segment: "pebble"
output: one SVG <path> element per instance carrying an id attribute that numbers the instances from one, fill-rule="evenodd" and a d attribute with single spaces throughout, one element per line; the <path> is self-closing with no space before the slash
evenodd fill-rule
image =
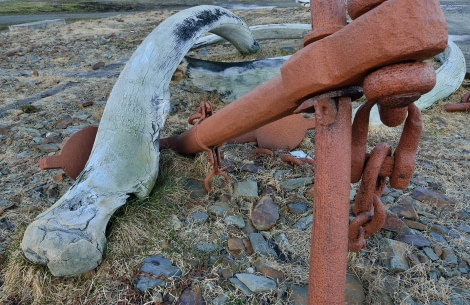
<path id="1" fill-rule="evenodd" d="M 183 224 L 176 215 L 171 215 L 170 220 L 170 222 L 172 229 L 176 231 L 180 230 L 183 226 Z"/>
<path id="2" fill-rule="evenodd" d="M 418 219 L 418 214 L 414 207 L 413 206 L 413 199 L 409 197 L 405 197 L 400 199 L 397 203 L 397 205 L 391 208 L 391 212 L 395 213 L 398 217 L 402 217 L 407 219 L 416 220 Z"/>
<path id="3" fill-rule="evenodd" d="M 294 214 L 302 214 L 306 212 L 307 210 L 307 205 L 304 203 L 291 203 L 287 205 L 287 206 L 290 212 Z"/>
<path id="4" fill-rule="evenodd" d="M 309 215 L 299 219 L 294 225 L 293 227 L 296 229 L 301 230 L 305 230 L 310 227 L 313 223 L 313 214 L 311 214 Z"/>
<path id="5" fill-rule="evenodd" d="M 426 225 L 419 222 L 407 219 L 405 219 L 404 222 L 407 226 L 413 229 L 419 230 L 422 231 L 427 231 L 427 229 L 428 229 Z"/>
<path id="6" fill-rule="evenodd" d="M 303 286 L 297 285 L 292 285 L 291 289 L 292 289 L 289 299 L 290 302 L 295 305 L 307 305 L 308 301 L 308 286 L 306 285 L 301 285 Z"/>
<path id="7" fill-rule="evenodd" d="M 453 206 L 457 203 L 453 198 L 447 196 L 425 188 L 418 186 L 414 190 L 411 196 L 415 199 L 441 209 L 446 207 Z"/>
<path id="8" fill-rule="evenodd" d="M 181 296 L 180 296 L 178 304 L 181 305 L 201 305 L 205 304 L 202 294 L 202 292 L 200 288 L 196 286 L 196 287 L 190 289 L 190 288 L 185 289 Z"/>
<path id="9" fill-rule="evenodd" d="M 446 239 L 441 235 L 435 232 L 431 231 L 432 232 L 429 232 L 430 237 L 436 242 L 442 244 L 446 245 L 448 244 Z"/>
<path id="10" fill-rule="evenodd" d="M 152 275 L 152 277 L 143 276 L 139 276 L 136 281 L 136 285 L 137 289 L 143 292 L 149 289 L 152 289 L 158 286 L 165 286 L 165 282 L 161 279 L 156 277 L 163 276 L 169 278 L 176 276 L 180 276 L 182 273 L 180 269 L 176 266 L 172 265 L 171 261 L 167 259 L 160 254 L 144 259 L 144 263 L 140 269 L 140 272 L 144 273 L 148 273 Z"/>
<path id="11" fill-rule="evenodd" d="M 351 274 L 347 274 L 346 283 L 345 300 L 345 304 L 348 305 L 354 305 L 365 304 L 365 296 L 364 289 L 361 282 L 359 280 L 355 275 Z"/>
<path id="12" fill-rule="evenodd" d="M 37 145 L 37 147 L 40 151 L 47 152 L 55 152 L 59 150 L 60 149 L 57 145 L 51 144 L 39 144 L 41 145 Z"/>
<path id="13" fill-rule="evenodd" d="M 238 256 L 244 252 L 246 248 L 242 240 L 242 239 L 234 237 L 230 238 L 229 238 L 227 242 L 228 244 L 228 251 L 232 254 L 236 256 Z"/>
<path id="14" fill-rule="evenodd" d="M 274 203 L 274 202 L 270 196 L 263 196 L 253 208 L 251 214 L 251 218 L 253 225 L 256 229 L 261 231 L 270 229 L 275 226 L 277 221 L 279 218 L 279 209 L 278 205 Z"/>
<path id="15" fill-rule="evenodd" d="M 229 216 L 224 219 L 224 223 L 228 225 L 234 225 L 239 228 L 241 229 L 245 227 L 245 222 L 242 216 L 240 215 L 233 215 Z"/>
<path id="16" fill-rule="evenodd" d="M 241 290 L 247 295 L 252 295 L 255 293 L 249 289 L 246 285 L 237 278 L 230 278 L 229 280 L 232 284 L 233 285 L 237 288 Z"/>
<path id="17" fill-rule="evenodd" d="M 380 250 L 382 254 L 381 261 L 384 266 L 392 273 L 402 272 L 409 269 L 409 265 L 406 259 L 405 255 L 407 251 L 407 244 L 399 241 L 392 240 L 387 238 L 383 238 L 380 242 Z"/>
<path id="18" fill-rule="evenodd" d="M 234 190 L 233 195 L 235 198 L 239 197 L 243 197 L 249 199 L 254 199 L 258 198 L 258 189 L 257 182 L 253 180 L 246 180 L 244 181 L 238 182 L 234 184 Z"/>
<path id="19" fill-rule="evenodd" d="M 382 226 L 382 230 L 383 229 L 394 232 L 401 232 L 404 225 L 403 221 L 400 220 L 397 215 L 393 214 L 394 213 L 387 212 L 386 215 L 386 219 L 384 225 Z"/>
<path id="20" fill-rule="evenodd" d="M 254 252 L 262 255 L 266 255 L 277 256 L 277 255 L 274 249 L 270 248 L 267 242 L 264 238 L 260 233 L 251 233 L 249 236 L 252 248 L 253 248 Z"/>
<path id="21" fill-rule="evenodd" d="M 280 183 L 280 188 L 287 191 L 292 191 L 299 188 L 304 187 L 313 183 L 312 177 L 301 177 L 299 178 L 294 178 L 286 180 Z"/>
<path id="22" fill-rule="evenodd" d="M 269 291 L 275 289 L 277 287 L 276 283 L 272 280 L 263 276 L 260 276 L 247 273 L 239 273 L 235 276 L 244 284 L 245 284 L 248 289 L 256 293 L 258 292 L 262 292 Z"/>
<path id="23" fill-rule="evenodd" d="M 419 248 L 427 247 L 431 245 L 430 241 L 424 237 L 419 235 L 405 234 L 400 234 L 395 237 L 395 240 L 409 244 Z"/>
<path id="24" fill-rule="evenodd" d="M 206 191 L 202 182 L 195 180 L 191 179 L 187 179 L 183 184 L 184 189 L 188 190 L 190 193 L 190 198 L 195 199 L 199 199 L 204 197 L 207 195 L 207 191 Z"/>
<path id="25" fill-rule="evenodd" d="M 223 248 L 221 246 L 217 244 L 205 243 L 200 243 L 195 246 L 195 249 L 198 251 L 206 253 L 210 253 L 219 251 Z"/>
<path id="26" fill-rule="evenodd" d="M 189 215 L 187 219 L 187 222 L 192 224 L 201 225 L 207 222 L 209 215 L 203 212 L 194 212 Z"/>
<path id="27" fill-rule="evenodd" d="M 439 256 L 437 255 L 436 254 L 432 249 L 428 247 L 424 247 L 423 250 L 427 257 L 433 261 L 435 261 L 439 259 Z"/>
<path id="28" fill-rule="evenodd" d="M 228 214 L 230 210 L 230 206 L 229 203 L 225 202 L 218 202 L 218 203 L 211 205 L 208 208 L 208 213 L 216 217 L 224 217 Z"/>
<path id="29" fill-rule="evenodd" d="M 60 118 L 61 119 L 57 122 L 56 127 L 56 128 L 61 129 L 65 129 L 70 125 L 72 124 L 73 120 L 73 118 L 69 115 L 65 115 Z"/>

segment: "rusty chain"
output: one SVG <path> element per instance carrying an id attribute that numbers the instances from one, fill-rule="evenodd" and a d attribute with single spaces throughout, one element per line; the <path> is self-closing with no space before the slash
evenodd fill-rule
<path id="1" fill-rule="evenodd" d="M 208 161 L 211 165 L 212 169 L 208 174 L 204 180 L 204 186 L 206 191 L 210 192 L 210 186 L 209 181 L 215 176 L 222 176 L 225 180 L 226 184 L 230 184 L 230 180 L 228 176 L 224 171 L 231 166 L 227 166 L 220 168 L 220 165 L 223 159 L 223 156 L 220 150 L 220 146 L 215 146 L 213 147 L 206 147 L 204 148 L 208 155 Z M 215 105 L 208 101 L 206 102 L 202 102 L 198 108 L 198 112 L 192 115 L 188 119 L 188 123 L 195 126 L 201 122 L 208 117 L 214 114 L 215 110 Z"/>
<path id="2" fill-rule="evenodd" d="M 395 188 L 400 189 L 406 188 L 413 172 L 418 144 L 422 128 L 421 114 L 417 106 L 411 104 L 406 107 L 408 113 L 400 140 L 392 158 L 390 145 L 383 143 L 379 143 L 370 154 L 366 154 L 368 127 L 370 110 L 375 103 L 367 100 L 359 109 L 353 124 L 352 133 L 352 163 L 351 182 L 358 182 L 363 177 L 352 209 L 356 217 L 351 221 L 348 234 L 350 251 L 357 252 L 366 246 L 365 239 L 381 229 L 386 219 L 386 210 L 380 198 L 385 186 L 386 177 L 390 177 L 390 185 Z"/>

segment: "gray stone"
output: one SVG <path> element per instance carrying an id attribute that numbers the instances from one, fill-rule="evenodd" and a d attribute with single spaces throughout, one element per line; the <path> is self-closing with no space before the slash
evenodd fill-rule
<path id="1" fill-rule="evenodd" d="M 208 214 L 207 214 L 203 212 L 195 212 L 193 213 L 192 213 L 188 216 L 187 221 L 189 223 L 200 225 L 205 223 L 208 219 Z"/>
<path id="2" fill-rule="evenodd" d="M 432 224 L 428 223 L 428 225 L 432 231 L 436 232 L 440 234 L 444 234 L 450 236 L 454 238 L 460 238 L 460 236 L 459 234 L 444 226 L 436 224 Z"/>
<path id="3" fill-rule="evenodd" d="M 439 258 L 435 252 L 430 248 L 428 247 L 424 247 L 423 249 L 424 253 L 428 256 L 427 257 L 433 261 L 435 261 L 439 259 Z"/>
<path id="4" fill-rule="evenodd" d="M 198 199 L 206 196 L 207 192 L 204 187 L 203 183 L 199 181 L 191 179 L 188 179 L 184 181 L 183 185 L 184 189 L 188 190 L 190 193 L 190 197 L 193 199 Z"/>
<path id="5" fill-rule="evenodd" d="M 465 224 L 462 224 L 457 227 L 458 230 L 463 232 L 466 233 L 470 233 L 470 226 Z"/>
<path id="6" fill-rule="evenodd" d="M 198 251 L 206 253 L 210 253 L 219 251 L 223 248 L 221 246 L 217 244 L 205 243 L 200 243 L 195 246 L 195 249 Z"/>
<path id="7" fill-rule="evenodd" d="M 305 186 L 310 185 L 313 183 L 312 177 L 302 177 L 298 178 L 295 178 L 286 180 L 280 183 L 281 190 L 282 189 L 287 191 L 291 191 Z"/>
<path id="8" fill-rule="evenodd" d="M 345 299 L 345 305 L 358 305 L 365 304 L 365 298 L 364 289 L 361 282 L 359 280 L 355 275 L 351 274 L 347 274 L 346 282 Z"/>
<path id="9" fill-rule="evenodd" d="M 59 150 L 59 147 L 57 145 L 51 144 L 41 144 L 37 145 L 37 147 L 40 151 L 47 152 L 55 152 Z"/>
<path id="10" fill-rule="evenodd" d="M 244 181 L 238 182 L 234 184 L 234 189 L 233 196 L 236 197 L 244 197 L 249 199 L 253 199 L 258 198 L 258 189 L 257 182 L 252 180 L 246 180 Z"/>
<path id="11" fill-rule="evenodd" d="M 397 205 L 391 208 L 391 212 L 395 213 L 398 217 L 402 217 L 413 220 L 417 220 L 418 218 L 418 214 L 413 205 L 413 199 L 409 197 L 404 197 L 397 202 Z"/>
<path id="12" fill-rule="evenodd" d="M 263 292 L 272 290 L 276 289 L 277 286 L 275 282 L 267 277 L 254 275 L 255 274 L 243 273 L 238 273 L 240 274 L 236 274 L 236 277 L 252 291 L 256 293 L 259 292 Z"/>
<path id="13" fill-rule="evenodd" d="M 211 304 L 214 305 L 223 305 L 227 304 L 228 300 L 228 295 L 226 294 L 221 294 L 213 299 Z"/>
<path id="14" fill-rule="evenodd" d="M 289 300 L 292 304 L 297 305 L 307 305 L 308 301 L 308 286 L 306 285 L 298 286 L 300 285 L 292 285 L 292 291 Z"/>
<path id="15" fill-rule="evenodd" d="M 148 289 L 152 289 L 158 286 L 164 286 L 165 282 L 162 280 L 154 277 L 163 276 L 169 278 L 176 276 L 180 276 L 182 273 L 180 269 L 176 266 L 172 265 L 171 261 L 167 259 L 160 254 L 144 259 L 144 263 L 140 269 L 140 272 L 145 273 L 152 275 L 152 277 L 142 276 L 139 277 L 136 282 L 136 288 L 143 292 Z"/>
<path id="16" fill-rule="evenodd" d="M 444 266 L 453 267 L 457 266 L 458 262 L 457 256 L 456 256 L 454 252 L 451 248 L 445 247 L 447 248 L 443 248 L 442 258 L 444 262 L 443 263 Z"/>
<path id="17" fill-rule="evenodd" d="M 237 278 L 230 278 L 229 281 L 236 287 L 241 290 L 247 295 L 252 295 L 255 293 L 249 289 L 246 285 Z"/>
<path id="18" fill-rule="evenodd" d="M 263 255 L 268 255 L 277 256 L 276 251 L 275 253 L 274 249 L 270 248 L 267 242 L 264 238 L 260 233 L 250 233 L 249 237 L 253 250 L 257 253 Z"/>
<path id="19" fill-rule="evenodd" d="M 395 240 L 409 244 L 419 248 L 427 247 L 431 245 L 431 242 L 424 237 L 419 235 L 405 234 L 400 234 L 395 237 Z"/>
<path id="20" fill-rule="evenodd" d="M 219 202 L 217 203 L 212 205 L 208 207 L 208 213 L 217 217 L 225 217 L 230 211 L 230 207 L 229 203 L 225 202 Z"/>
<path id="21" fill-rule="evenodd" d="M 411 196 L 415 199 L 420 201 L 431 205 L 432 206 L 439 208 L 444 208 L 450 206 L 454 206 L 456 203 L 455 199 L 428 189 L 419 186 L 414 189 L 414 190 Z"/>
<path id="22" fill-rule="evenodd" d="M 240 215 L 232 216 L 234 215 L 230 216 L 229 216 L 224 219 L 224 223 L 225 223 L 228 225 L 234 225 L 239 228 L 241 229 L 245 227 L 245 222 L 242 216 Z"/>
<path id="23" fill-rule="evenodd" d="M 394 273 L 401 272 L 405 271 L 409 269 L 409 265 L 406 258 L 407 246 L 405 243 L 393 240 L 387 238 L 383 238 L 380 243 L 380 250 L 382 255 L 381 260 L 383 265 L 388 268 L 390 272 Z"/>
<path id="24" fill-rule="evenodd" d="M 274 203 L 274 202 L 270 196 L 263 196 L 259 201 L 253 208 L 251 215 L 251 220 L 254 227 L 258 230 L 268 230 L 275 226 L 277 221 L 279 217 L 279 209 L 278 205 Z"/>
<path id="25" fill-rule="evenodd" d="M 313 214 L 311 214 L 309 215 L 299 219 L 294 225 L 293 227 L 296 229 L 300 230 L 304 230 L 310 227 L 313 223 Z"/>
<path id="26" fill-rule="evenodd" d="M 306 212 L 307 210 L 307 205 L 304 203 L 290 203 L 289 205 L 288 203 L 288 208 L 291 213 L 296 214 L 302 214 Z"/>
<path id="27" fill-rule="evenodd" d="M 431 232 L 433 231 L 429 232 L 429 234 L 433 240 L 437 242 L 438 243 L 446 245 L 448 244 L 447 240 L 441 235 L 435 232 Z"/>

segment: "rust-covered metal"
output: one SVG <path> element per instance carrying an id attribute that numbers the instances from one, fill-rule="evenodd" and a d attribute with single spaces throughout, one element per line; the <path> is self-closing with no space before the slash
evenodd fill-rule
<path id="1" fill-rule="evenodd" d="M 456 103 L 450 104 L 445 105 L 444 108 L 447 112 L 469 111 L 470 111 L 470 92 L 468 92 L 462 96 L 461 101 L 460 103 Z"/>
<path id="2" fill-rule="evenodd" d="M 59 154 L 40 158 L 39 163 L 41 170 L 52 169 L 56 169 L 60 168 L 64 170 L 65 174 L 72 179 L 75 180 L 84 168 L 92 149 L 97 131 L 98 127 L 96 126 L 88 126 L 74 134 L 66 141 Z"/>

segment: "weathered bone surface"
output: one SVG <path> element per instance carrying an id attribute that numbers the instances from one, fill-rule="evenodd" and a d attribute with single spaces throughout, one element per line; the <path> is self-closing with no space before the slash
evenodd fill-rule
<path id="1" fill-rule="evenodd" d="M 89 271 L 100 264 L 106 243 L 105 231 L 108 222 L 114 211 L 125 203 L 129 193 L 142 197 L 148 195 L 154 185 L 158 172 L 159 150 L 159 137 L 169 111 L 169 83 L 173 73 L 184 56 L 193 44 L 200 36 L 209 31 L 222 36 L 233 44 L 243 53 L 256 52 L 259 48 L 245 23 L 228 10 L 214 6 L 199 6 L 182 11 L 163 22 L 144 40 L 124 68 L 111 93 L 99 127 L 91 155 L 83 171 L 72 186 L 56 203 L 43 213 L 26 229 L 21 246 L 26 257 L 34 263 L 46 264 L 54 276 L 65 276 L 76 275 Z"/>

